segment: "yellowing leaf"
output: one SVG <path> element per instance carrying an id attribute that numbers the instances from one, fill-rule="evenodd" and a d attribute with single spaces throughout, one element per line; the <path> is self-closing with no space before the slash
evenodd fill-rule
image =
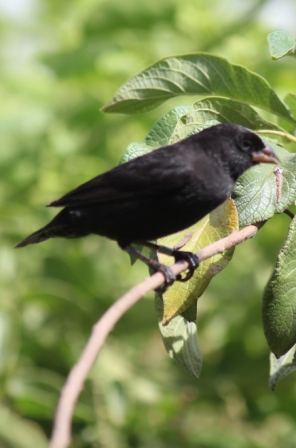
<path id="1" fill-rule="evenodd" d="M 232 233 L 233 231 L 238 230 L 238 222 L 237 211 L 233 201 L 229 198 L 227 201 L 200 221 L 189 228 L 164 238 L 158 239 L 158 244 L 173 247 L 177 247 L 184 251 L 196 252 L 202 248 Z M 185 311 L 189 307 L 194 304 L 204 291 L 213 277 L 226 267 L 232 257 L 234 248 L 226 251 L 222 254 L 218 254 L 200 263 L 193 276 L 188 282 L 175 282 L 163 295 L 164 306 L 163 325 L 168 324 L 171 319 Z M 159 261 L 164 264 L 172 264 L 172 257 L 158 253 Z M 184 240 L 187 235 L 191 238 L 180 248 L 178 244 L 180 241 Z"/>

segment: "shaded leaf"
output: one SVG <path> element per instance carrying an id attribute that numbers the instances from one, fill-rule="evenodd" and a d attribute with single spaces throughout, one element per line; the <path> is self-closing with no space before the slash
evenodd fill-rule
<path id="1" fill-rule="evenodd" d="M 212 126 L 220 124 L 220 122 L 216 120 L 212 120 L 204 121 L 203 123 L 193 122 L 184 125 L 182 121 L 180 120 L 177 125 L 171 137 L 170 142 L 172 144 L 184 139 L 201 131 Z"/>
<path id="2" fill-rule="evenodd" d="M 294 117 L 296 117 L 296 94 L 294 93 L 289 92 L 286 96 L 285 98 L 285 102 L 289 107 Z"/>
<path id="3" fill-rule="evenodd" d="M 132 244 L 132 247 L 136 250 L 141 253 L 143 250 L 144 246 L 139 244 L 134 244 L 136 243 Z M 131 254 L 127 254 L 129 255 L 131 265 L 134 265 L 138 260 L 138 259 L 135 255 Z"/>
<path id="4" fill-rule="evenodd" d="M 281 31 L 276 31 L 269 34 L 267 38 L 269 44 L 269 48 L 270 54 L 272 59 L 277 59 L 281 58 L 285 56 L 292 56 L 296 57 L 296 46 L 294 41 L 287 35 Z"/>
<path id="5" fill-rule="evenodd" d="M 285 96 L 284 100 L 285 104 L 289 107 L 292 114 L 295 119 L 296 117 L 296 94 L 290 92 Z M 290 123 L 280 118 L 278 120 L 279 125 L 284 128 L 287 132 L 289 132 L 293 135 L 295 135 L 295 124 Z"/>
<path id="6" fill-rule="evenodd" d="M 278 358 L 285 354 L 296 342 L 296 278 L 295 274 L 296 266 L 296 218 L 294 218 L 290 226 L 286 241 L 278 256 L 274 272 L 264 292 L 262 306 L 262 314 L 263 326 L 266 339 L 271 350 L 275 355 Z"/>
<path id="7" fill-rule="evenodd" d="M 170 139 L 173 132 L 180 119 L 185 113 L 189 111 L 190 107 L 188 106 L 182 106 L 171 110 L 171 111 L 166 114 L 159 120 L 156 123 L 150 131 L 144 141 L 144 143 L 150 146 L 156 148 L 162 146 L 168 145 L 170 143 Z"/>
<path id="8" fill-rule="evenodd" d="M 260 164 L 246 171 L 238 180 L 235 186 L 233 195 L 238 211 L 240 227 L 253 223 L 263 221 L 270 218 L 276 213 L 281 213 L 292 204 L 296 197 L 296 155 L 290 153 L 284 149 L 276 145 L 269 143 L 281 160 L 280 169 L 275 165 L 271 164 Z"/>
<path id="9" fill-rule="evenodd" d="M 166 145 L 170 143 L 170 138 L 181 116 L 185 114 L 190 108 L 186 106 L 182 106 L 184 107 L 179 107 L 172 110 L 155 123 L 155 124 L 147 135 L 143 142 L 139 143 L 135 142 L 130 144 L 121 158 L 118 164 L 121 164 L 152 151 L 153 149 L 161 147 Z"/>
<path id="10" fill-rule="evenodd" d="M 197 331 L 197 327 L 195 322 L 190 322 L 183 316 L 178 316 L 165 326 L 162 324 L 163 308 L 163 300 L 156 294 L 155 302 L 158 318 L 159 327 L 167 353 L 173 359 L 193 376 L 198 380 L 202 366 L 202 355 L 198 344 Z"/>
<path id="11" fill-rule="evenodd" d="M 175 282 L 163 295 L 164 307 L 163 324 L 166 325 L 172 319 L 194 304 L 204 291 L 213 277 L 226 267 L 232 256 L 234 248 L 222 253 L 202 262 L 190 280 L 186 282 Z M 182 231 L 158 240 L 158 244 L 173 247 L 186 236 L 190 235 L 189 241 L 179 249 L 186 251 L 196 252 L 200 249 L 228 235 L 233 231 L 238 229 L 238 221 L 236 208 L 232 200 L 230 199 L 224 203 L 196 224 Z M 172 264 L 172 258 L 159 253 L 159 261 L 164 264 Z"/>
<path id="12" fill-rule="evenodd" d="M 189 136 L 191 133 L 199 131 L 204 127 L 206 122 L 210 125 L 227 122 L 241 125 L 253 130 L 266 129 L 282 130 L 279 127 L 261 118 L 255 110 L 247 104 L 229 99 L 220 97 L 208 97 L 194 103 L 190 110 L 180 118 L 175 129 L 170 141 L 172 143 Z"/>
<path id="13" fill-rule="evenodd" d="M 272 352 L 270 355 L 270 372 L 269 385 L 272 391 L 274 390 L 277 384 L 284 378 L 296 370 L 296 363 L 295 354 L 296 346 L 293 346 L 286 354 L 277 359 Z"/>
<path id="14" fill-rule="evenodd" d="M 152 148 L 149 146 L 144 142 L 142 143 L 138 143 L 134 142 L 129 145 L 121 158 L 119 162 L 119 165 L 129 161 L 135 158 L 150 152 L 152 151 Z"/>
<path id="15" fill-rule="evenodd" d="M 165 101 L 176 96 L 193 94 L 198 95 L 219 95 L 245 102 L 269 111 L 290 121 L 294 122 L 289 110 L 273 90 L 264 78 L 242 66 L 230 63 L 225 59 L 205 53 L 197 53 L 166 58 L 157 62 L 130 79 L 119 89 L 111 101 L 102 109 L 104 112 L 133 113 L 145 112 L 156 107 Z"/>

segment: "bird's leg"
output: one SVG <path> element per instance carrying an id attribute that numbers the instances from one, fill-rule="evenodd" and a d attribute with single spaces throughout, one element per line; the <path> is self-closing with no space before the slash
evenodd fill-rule
<path id="1" fill-rule="evenodd" d="M 184 278 L 180 275 L 176 276 L 176 280 L 183 282 L 188 281 L 192 276 L 195 270 L 199 265 L 199 260 L 197 256 L 191 252 L 185 251 L 181 251 L 177 249 L 149 242 L 141 242 L 141 244 L 145 246 L 156 250 L 166 255 L 174 257 L 175 262 L 182 261 L 187 261 L 189 265 L 188 271 Z"/>
<path id="2" fill-rule="evenodd" d="M 141 260 L 142 261 L 156 272 L 159 271 L 164 275 L 165 279 L 165 289 L 171 285 L 173 284 L 176 279 L 176 277 L 169 266 L 164 265 L 153 259 L 147 257 L 142 254 L 138 251 L 132 247 L 130 245 L 126 244 L 123 245 L 119 243 L 120 247 L 131 255 L 135 256 L 136 258 Z"/>

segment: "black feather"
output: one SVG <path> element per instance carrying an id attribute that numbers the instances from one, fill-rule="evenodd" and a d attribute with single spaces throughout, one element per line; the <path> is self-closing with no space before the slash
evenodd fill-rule
<path id="1" fill-rule="evenodd" d="M 262 140 L 254 133 L 240 126 L 231 124 L 221 124 L 204 130 L 177 143 L 163 147 L 121 165 L 85 183 L 49 205 L 64 208 L 49 224 L 18 243 L 18 248 L 54 237 L 74 238 L 93 234 L 102 235 L 117 241 L 124 249 L 132 243 L 153 240 L 181 230 L 195 223 L 230 197 L 236 180 L 242 173 L 255 164 L 254 155 L 261 161 L 260 156 L 266 147 Z M 268 149 L 270 157 L 265 158 L 264 162 L 274 162 L 272 151 Z"/>

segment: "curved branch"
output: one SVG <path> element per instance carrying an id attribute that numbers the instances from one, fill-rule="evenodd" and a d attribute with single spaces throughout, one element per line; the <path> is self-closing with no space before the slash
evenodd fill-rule
<path id="1" fill-rule="evenodd" d="M 159 272 L 147 278 L 127 292 L 110 307 L 93 327 L 91 335 L 78 361 L 74 366 L 71 371 L 62 390 L 56 413 L 52 436 L 50 444 L 50 448 L 67 448 L 71 441 L 71 421 L 75 406 L 86 379 L 109 334 L 122 316 L 146 294 L 160 287 L 164 282 L 164 276 Z M 256 223 L 258 224 L 248 226 L 240 231 L 235 231 L 230 235 L 202 249 L 196 253 L 200 261 L 202 261 L 241 243 L 255 235 L 264 223 Z M 184 261 L 176 263 L 171 267 L 175 275 L 179 274 L 188 268 L 188 263 Z"/>

